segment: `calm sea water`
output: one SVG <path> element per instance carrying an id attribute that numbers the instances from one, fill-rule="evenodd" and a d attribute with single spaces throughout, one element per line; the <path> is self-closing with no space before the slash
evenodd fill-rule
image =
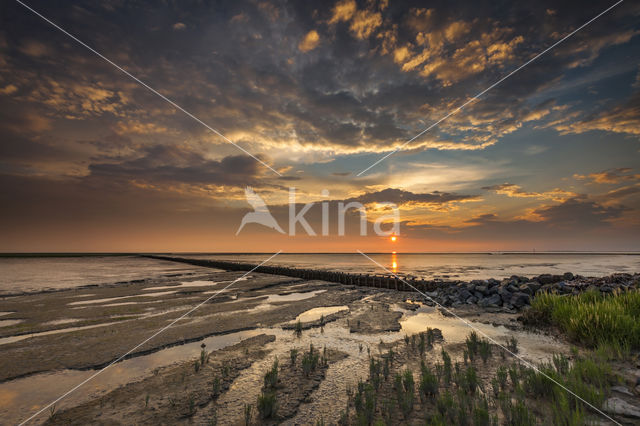
<path id="1" fill-rule="evenodd" d="M 40 291 L 47 289 L 54 289 L 67 288 L 93 284 L 109 284 L 140 279 L 153 278 L 171 274 L 181 274 L 200 269 L 189 265 L 143 258 L 135 256 L 92 256 L 88 257 L 48 257 L 0 258 L 0 294 Z"/>
<path id="2" fill-rule="evenodd" d="M 390 271 L 402 274 L 409 274 L 428 279 L 438 278 L 463 280 L 508 277 L 512 275 L 534 276 L 545 273 L 560 274 L 566 272 L 588 276 L 601 276 L 619 272 L 633 273 L 640 272 L 640 255 L 556 253 L 541 253 L 537 254 L 373 254 L 369 256 Z M 183 264 L 131 256 L 105 257 L 27 258 L 0 258 L 0 294 L 74 287 L 89 284 L 107 284 L 145 278 L 154 278 L 170 274 L 181 274 L 204 269 Z M 360 273 L 385 273 L 385 270 L 360 254 L 279 254 L 269 263 L 294 267 L 311 268 Z M 186 257 L 240 261 L 258 264 L 268 258 L 270 254 L 199 254 L 181 256 Z"/>
<path id="3" fill-rule="evenodd" d="M 295 267 L 324 269 L 347 272 L 364 273 L 386 273 L 385 268 L 393 273 L 410 274 L 427 279 L 440 278 L 461 279 L 465 280 L 508 277 L 512 275 L 532 276 L 545 273 L 558 274 L 569 272 L 586 276 L 601 276 L 621 272 L 631 273 L 640 272 L 640 254 L 627 255 L 615 254 L 540 253 L 536 254 L 374 254 L 367 255 L 377 262 L 380 266 L 360 254 L 280 254 L 270 261 L 271 264 Z M 268 258 L 267 254 L 249 254 L 239 255 L 204 254 L 184 256 L 196 258 L 230 260 L 258 263 Z"/>

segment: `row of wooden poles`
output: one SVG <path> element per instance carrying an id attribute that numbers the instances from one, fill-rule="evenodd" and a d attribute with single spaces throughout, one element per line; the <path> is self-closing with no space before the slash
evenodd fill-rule
<path id="1" fill-rule="evenodd" d="M 421 291 L 435 291 L 442 282 L 436 281 L 429 281 L 412 277 L 398 277 L 394 275 L 360 274 L 312 269 L 305 269 L 280 266 L 258 265 L 246 263 L 215 260 L 209 260 L 157 255 L 146 255 L 150 258 L 184 263 L 197 266 L 214 268 L 233 271 L 250 271 L 255 269 L 256 272 L 313 280 L 320 280 L 350 285 L 390 289 L 401 291 L 413 291 L 417 289 Z"/>

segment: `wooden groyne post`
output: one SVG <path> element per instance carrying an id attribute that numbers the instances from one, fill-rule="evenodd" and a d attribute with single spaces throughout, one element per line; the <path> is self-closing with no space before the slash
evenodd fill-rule
<path id="1" fill-rule="evenodd" d="M 255 267 L 255 272 L 299 278 L 310 280 L 320 280 L 348 285 L 389 289 L 400 291 L 415 291 L 414 289 L 421 291 L 434 291 L 443 283 L 435 281 L 419 280 L 414 277 L 403 276 L 401 281 L 396 275 L 380 275 L 360 274 L 312 269 L 303 269 L 280 266 L 274 266 L 262 265 L 256 268 L 256 264 L 215 260 L 196 259 L 162 255 L 144 255 L 148 258 L 178 262 L 204 267 L 214 268 L 232 271 L 252 271 Z"/>

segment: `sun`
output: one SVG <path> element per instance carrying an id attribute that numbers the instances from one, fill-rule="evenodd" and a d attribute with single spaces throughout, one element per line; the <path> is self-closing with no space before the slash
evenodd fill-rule
<path id="1" fill-rule="evenodd" d="M 394 236 L 391 236 L 390 240 L 393 242 L 394 242 L 398 239 L 397 238 L 394 234 Z"/>

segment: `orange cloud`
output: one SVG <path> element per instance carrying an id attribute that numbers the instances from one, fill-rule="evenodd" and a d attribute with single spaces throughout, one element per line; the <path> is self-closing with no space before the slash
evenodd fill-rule
<path id="1" fill-rule="evenodd" d="M 366 10 L 358 10 L 355 14 L 351 23 L 350 29 L 358 39 L 367 39 L 382 23 L 382 15 L 378 12 L 373 12 Z"/>
<path id="2" fill-rule="evenodd" d="M 303 39 L 298 45 L 299 50 L 303 52 L 307 52 L 314 49 L 318 46 L 320 42 L 320 38 L 318 33 L 316 30 L 312 30 L 307 33 Z"/>
<path id="3" fill-rule="evenodd" d="M 607 170 L 586 175 L 574 174 L 574 178 L 581 180 L 589 180 L 593 183 L 602 184 L 617 184 L 628 181 L 640 180 L 640 174 L 627 174 L 633 170 L 630 168 L 617 168 L 615 169 Z"/>
<path id="4" fill-rule="evenodd" d="M 521 187 L 515 184 L 505 183 L 506 184 L 494 185 L 481 188 L 483 189 L 492 191 L 497 194 L 506 195 L 513 198 L 525 198 L 548 199 L 555 201 L 564 201 L 578 196 L 577 193 L 556 188 L 552 190 L 543 192 L 531 192 L 523 191 Z"/>
<path id="5" fill-rule="evenodd" d="M 363 39 L 367 38 L 378 28 L 382 25 L 382 15 L 377 11 L 366 9 L 358 10 L 355 0 L 344 0 L 338 2 L 332 10 L 332 16 L 328 23 L 333 24 L 340 22 L 350 22 L 350 30 L 356 38 Z M 384 0 L 379 6 L 379 10 L 386 8 L 387 4 Z"/>
<path id="6" fill-rule="evenodd" d="M 337 3 L 334 7 L 332 11 L 332 16 L 330 20 L 329 19 L 329 24 L 334 24 L 338 22 L 342 22 L 349 21 L 356 11 L 357 7 L 355 0 L 344 0 Z"/>

